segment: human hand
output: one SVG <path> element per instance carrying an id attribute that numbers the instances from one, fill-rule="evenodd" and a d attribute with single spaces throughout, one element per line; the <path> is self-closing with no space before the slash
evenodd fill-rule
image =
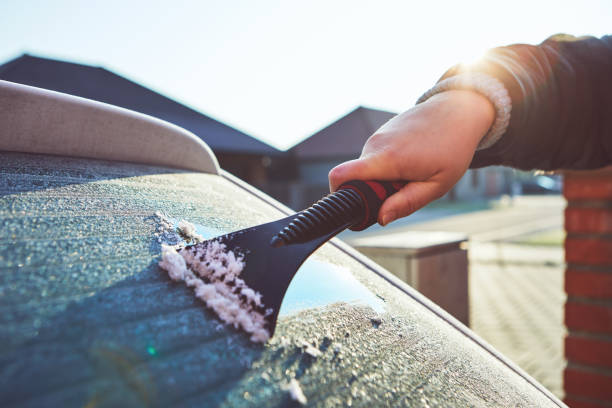
<path id="1" fill-rule="evenodd" d="M 460 90 L 452 90 L 435 95 L 426 101 L 393 118 L 376 131 L 367 141 L 359 159 L 346 162 L 332 169 L 329 174 L 330 190 L 334 191 L 344 182 L 355 179 L 364 180 L 381 180 L 410 181 L 401 190 L 387 199 L 379 211 L 378 222 L 383 226 L 394 220 L 408 215 L 448 192 L 467 170 L 479 142 L 487 132 L 495 118 L 495 108 L 484 96 L 472 91 Z"/>

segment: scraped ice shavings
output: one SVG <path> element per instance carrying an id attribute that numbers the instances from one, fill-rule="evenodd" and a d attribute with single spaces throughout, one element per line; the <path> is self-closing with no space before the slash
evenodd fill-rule
<path id="1" fill-rule="evenodd" d="M 265 343 L 271 337 L 267 327 L 266 316 L 272 313 L 271 309 L 266 310 L 261 300 L 261 294 L 248 287 L 244 281 L 238 277 L 244 268 L 244 262 L 242 257 L 236 255 L 233 251 L 227 250 L 225 245 L 217 241 L 209 241 L 179 249 L 166 245 L 162 245 L 162 259 L 159 264 L 168 274 L 171 279 L 177 281 L 184 281 L 188 287 L 194 288 L 195 295 L 206 303 L 207 307 L 212 308 L 222 320 L 236 328 L 240 328 L 251 334 L 251 341 Z"/>
<path id="2" fill-rule="evenodd" d="M 309 343 L 303 340 L 302 344 L 303 352 L 309 355 L 314 358 L 316 358 L 322 355 L 322 352 Z"/>
<path id="3" fill-rule="evenodd" d="M 170 220 L 161 212 L 157 211 L 154 215 L 159 223 L 154 234 L 160 244 L 170 244 L 174 245 L 179 243 L 181 241 L 181 237 L 177 233 Z"/>
<path id="4" fill-rule="evenodd" d="M 186 237 L 195 242 L 200 242 L 204 241 L 204 237 L 196 232 L 195 226 L 191 223 L 185 220 L 181 220 L 178 225 L 179 231 Z"/>
<path id="5" fill-rule="evenodd" d="M 307 403 L 307 399 L 303 392 L 299 383 L 294 377 L 293 379 L 291 379 L 286 389 L 289 393 L 292 399 L 303 405 Z"/>

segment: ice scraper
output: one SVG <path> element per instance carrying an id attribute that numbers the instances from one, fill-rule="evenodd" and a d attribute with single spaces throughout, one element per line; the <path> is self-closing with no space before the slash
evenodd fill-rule
<path id="1" fill-rule="evenodd" d="M 244 301 L 242 307 L 253 309 L 258 308 L 265 320 L 265 327 L 271 336 L 274 332 L 282 301 L 290 283 L 301 264 L 320 246 L 346 228 L 356 231 L 363 230 L 376 222 L 379 210 L 385 199 L 401 189 L 404 183 L 381 181 L 351 181 L 342 185 L 337 191 L 326 196 L 305 210 L 279 220 L 229 233 L 198 244 L 185 247 L 181 251 L 192 251 L 195 255 L 197 247 L 202 248 L 214 242 L 224 244 L 226 249 L 242 256 L 245 265 L 239 276 L 252 291 L 241 291 L 235 287 L 235 281 L 229 281 L 230 288 Z M 248 295 L 255 293 L 262 295 L 256 299 L 258 303 L 249 305 Z M 234 307 L 232 313 L 237 313 Z"/>

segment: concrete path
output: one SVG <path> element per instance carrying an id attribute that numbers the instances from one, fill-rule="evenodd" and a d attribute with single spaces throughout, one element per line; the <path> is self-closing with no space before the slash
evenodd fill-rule
<path id="1" fill-rule="evenodd" d="M 562 229 L 563 223 L 563 210 L 566 202 L 558 196 L 530 197 L 518 197 L 511 203 L 499 203 L 491 209 L 448 216 L 428 221 L 409 224 L 405 222 L 365 234 L 376 235 L 406 231 L 439 231 L 463 233 L 469 235 L 470 276 L 469 286 L 471 326 L 473 330 L 558 396 L 563 397 L 562 374 L 565 363 L 563 356 L 563 340 L 565 333 L 563 322 L 563 306 L 566 298 L 563 287 L 564 257 L 562 246 L 538 246 L 517 244 L 521 239 L 546 231 Z"/>
<path id="2" fill-rule="evenodd" d="M 490 242 L 495 241 L 506 241 L 518 237 L 556 228 L 563 227 L 563 210 L 565 206 L 565 200 L 559 196 L 520 196 L 511 200 L 503 200 L 496 203 L 490 209 L 447 216 L 428 221 L 404 225 L 398 220 L 398 227 L 391 223 L 387 228 L 376 232 L 399 232 L 403 230 L 420 231 L 434 231 L 459 232 L 467 234 L 472 241 Z"/>
<path id="3" fill-rule="evenodd" d="M 563 307 L 565 300 L 563 285 L 564 268 L 560 265 L 496 263 L 472 261 L 470 265 L 470 318 L 472 329 L 497 349 L 516 363 L 557 396 L 563 397 L 562 374 L 565 363 L 563 355 L 563 339 L 565 335 L 565 328 L 563 324 Z"/>

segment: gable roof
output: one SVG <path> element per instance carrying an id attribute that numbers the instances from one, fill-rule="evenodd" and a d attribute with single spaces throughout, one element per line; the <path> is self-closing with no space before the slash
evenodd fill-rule
<path id="1" fill-rule="evenodd" d="M 367 139 L 383 124 L 395 115 L 395 113 L 360 106 L 290 149 L 299 159 L 317 159 L 335 157 L 358 157 Z"/>
<path id="2" fill-rule="evenodd" d="M 279 150 L 221 122 L 103 68 L 32 56 L 25 54 L 0 66 L 0 79 L 74 95 L 118 106 L 159 118 L 175 124 L 190 131 L 203 140 L 217 153 L 235 153 L 269 155 L 282 154 Z"/>

